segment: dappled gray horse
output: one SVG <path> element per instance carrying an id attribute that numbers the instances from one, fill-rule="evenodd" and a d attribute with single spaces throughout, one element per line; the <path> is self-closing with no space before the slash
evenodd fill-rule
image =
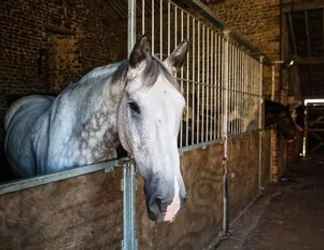
<path id="1" fill-rule="evenodd" d="M 185 101 L 179 90 L 178 83 L 172 75 L 184 62 L 188 46 L 186 41 L 180 44 L 168 58 L 163 62 L 151 55 L 151 49 L 146 37 L 144 35 L 136 44 L 128 60 L 115 64 L 96 68 L 81 78 L 81 80 L 69 86 L 57 97 L 42 96 L 36 95 L 22 98 L 13 104 L 6 115 L 5 122 L 6 135 L 5 144 L 5 149 L 8 160 L 16 172 L 23 177 L 28 177 L 50 173 L 81 166 L 98 163 L 116 157 L 116 148 L 121 144 L 131 157 L 135 159 L 139 172 L 145 179 L 145 193 L 149 217 L 154 220 L 172 221 L 186 195 L 185 188 L 180 170 L 179 156 L 177 145 L 177 138 Z"/>

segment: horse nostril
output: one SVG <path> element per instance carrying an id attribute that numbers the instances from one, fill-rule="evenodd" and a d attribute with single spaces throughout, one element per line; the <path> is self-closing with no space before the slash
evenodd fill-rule
<path id="1" fill-rule="evenodd" d="M 159 198 L 153 198 L 151 202 L 147 207 L 148 209 L 148 214 L 150 219 L 154 221 L 159 221 L 161 219 L 162 209 L 162 200 Z"/>
<path id="2" fill-rule="evenodd" d="M 181 203 L 181 207 L 183 207 L 187 201 L 187 196 L 183 197 L 181 197 L 180 201 L 181 201 L 180 205 Z"/>
<path id="3" fill-rule="evenodd" d="M 156 198 L 155 201 L 156 204 L 160 212 L 162 211 L 162 200 L 160 198 Z"/>

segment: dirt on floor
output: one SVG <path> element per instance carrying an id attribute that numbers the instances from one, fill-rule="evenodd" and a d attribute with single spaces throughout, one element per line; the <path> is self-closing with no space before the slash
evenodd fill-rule
<path id="1" fill-rule="evenodd" d="M 254 206 L 250 208 L 246 214 L 240 218 L 238 222 L 231 228 L 231 233 L 228 239 L 222 241 L 216 248 L 218 250 L 232 250 L 236 249 L 243 250 L 324 250 L 324 152 L 322 156 L 315 156 L 306 160 L 301 160 L 289 166 L 289 171 L 285 177 L 281 179 L 280 183 L 271 187 L 262 198 L 257 201 Z"/>

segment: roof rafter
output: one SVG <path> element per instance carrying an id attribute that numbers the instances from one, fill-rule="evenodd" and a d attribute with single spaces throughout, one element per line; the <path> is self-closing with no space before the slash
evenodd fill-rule
<path id="1" fill-rule="evenodd" d="M 311 42 L 310 36 L 309 25 L 309 18 L 308 11 L 306 10 L 304 11 L 305 19 L 305 30 L 306 34 L 307 46 L 307 55 L 310 57 L 312 55 Z"/>
<path id="2" fill-rule="evenodd" d="M 293 48 L 294 55 L 297 55 L 298 51 L 297 53 L 296 37 L 295 33 L 294 28 L 292 17 L 291 11 L 287 13 L 288 17 L 288 22 L 290 34 L 291 36 L 291 40 Z"/>

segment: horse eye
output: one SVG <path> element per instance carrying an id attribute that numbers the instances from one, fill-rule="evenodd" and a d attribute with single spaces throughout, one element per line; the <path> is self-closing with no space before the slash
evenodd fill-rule
<path id="1" fill-rule="evenodd" d="M 128 104 L 131 110 L 136 113 L 139 114 L 140 114 L 140 109 L 137 103 L 133 102 L 129 102 Z"/>

